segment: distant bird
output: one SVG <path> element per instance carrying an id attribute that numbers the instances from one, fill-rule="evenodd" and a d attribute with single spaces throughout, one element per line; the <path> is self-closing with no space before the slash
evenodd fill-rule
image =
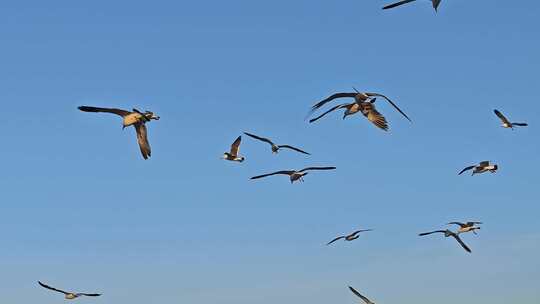
<path id="1" fill-rule="evenodd" d="M 245 159 L 245 157 L 239 155 L 240 146 L 241 142 L 241 136 L 239 136 L 233 143 L 230 148 L 230 152 L 226 152 L 224 153 L 222 158 L 226 160 L 232 161 L 243 162 Z"/>
<path id="2" fill-rule="evenodd" d="M 62 290 L 51 287 L 39 281 L 38 280 L 38 284 L 43 287 L 47 289 L 61 293 L 65 295 L 65 299 L 71 300 L 79 297 L 84 296 L 94 297 L 101 296 L 101 294 L 97 294 L 79 293 L 67 292 Z"/>
<path id="3" fill-rule="evenodd" d="M 388 9 L 412 2 L 417 0 L 403 0 L 383 7 L 383 9 Z M 431 0 L 434 10 L 437 11 L 441 0 Z"/>
<path id="4" fill-rule="evenodd" d="M 512 123 L 499 111 L 495 109 L 494 112 L 499 118 L 502 122 L 502 127 L 507 128 L 511 128 L 513 131 L 514 127 L 515 126 L 523 126 L 521 127 L 528 126 L 528 124 L 526 123 Z"/>
<path id="5" fill-rule="evenodd" d="M 388 127 L 387 121 L 383 115 L 379 113 L 375 107 L 376 97 L 381 97 L 387 101 L 408 120 L 411 121 L 409 117 L 393 102 L 387 97 L 378 93 L 365 93 L 359 92 L 355 89 L 356 92 L 352 93 L 338 93 L 334 94 L 312 106 L 309 115 L 323 106 L 327 103 L 339 98 L 355 98 L 355 103 L 342 104 L 332 108 L 318 117 L 310 120 L 311 123 L 319 119 L 332 111 L 342 108 L 346 109 L 343 118 L 360 112 L 371 122 L 381 129 L 387 131 Z"/>
<path id="6" fill-rule="evenodd" d="M 351 291 L 352 292 L 361 299 L 367 304 L 376 304 L 370 300 L 366 297 L 361 294 L 352 287 L 350 285 L 349 288 Z"/>
<path id="7" fill-rule="evenodd" d="M 311 155 L 308 153 L 302 150 L 292 146 L 288 145 L 278 145 L 274 144 L 271 140 L 266 138 L 260 137 L 256 135 L 245 132 L 244 133 L 244 134 L 250 137 L 267 143 L 271 145 L 272 154 L 273 153 L 277 154 L 279 150 L 283 148 L 286 149 L 290 149 L 307 155 Z"/>
<path id="8" fill-rule="evenodd" d="M 447 224 L 450 225 L 457 225 L 461 227 L 458 230 L 458 234 L 463 233 L 472 232 L 475 234 L 476 234 L 476 230 L 480 230 L 482 228 L 475 225 L 478 225 L 483 223 L 481 222 L 468 222 L 464 223 L 458 222 L 451 222 Z"/>
<path id="9" fill-rule="evenodd" d="M 466 171 L 473 170 L 472 175 L 477 174 L 479 174 L 487 172 L 495 173 L 498 169 L 498 165 L 494 164 L 490 164 L 490 162 L 488 161 L 483 161 L 476 165 L 470 166 L 465 168 L 461 171 L 460 171 L 458 175 L 460 175 Z"/>
<path id="10" fill-rule="evenodd" d="M 287 170 L 279 171 L 272 173 L 262 175 L 251 177 L 252 180 L 266 177 L 274 175 L 289 175 L 291 184 L 298 180 L 299 180 L 303 182 L 304 181 L 303 177 L 309 173 L 308 171 L 315 170 L 333 170 L 337 168 L 335 167 L 309 167 L 298 171 L 292 170 Z"/>
<path id="11" fill-rule="evenodd" d="M 451 236 L 458 241 L 458 242 L 467 252 L 471 253 L 471 251 L 469 247 L 462 241 L 458 234 L 453 232 L 449 230 L 436 230 L 438 231 L 434 231 L 425 233 L 420 233 L 419 236 L 424 236 L 436 233 L 444 233 L 445 237 L 449 237 Z"/>
<path id="12" fill-rule="evenodd" d="M 117 114 L 123 118 L 123 129 L 129 126 L 134 126 L 137 134 L 137 138 L 141 153 L 144 159 L 148 159 L 151 155 L 151 149 L 148 140 L 147 132 L 146 123 L 152 120 L 159 120 L 160 117 L 149 111 L 143 113 L 136 109 L 134 109 L 130 112 L 125 110 L 112 108 L 104 108 L 85 106 L 79 106 L 78 109 L 85 112 L 100 112 Z"/>
<path id="13" fill-rule="evenodd" d="M 359 230 L 354 232 L 350 234 L 345 236 L 341 236 L 337 237 L 328 243 L 326 244 L 329 245 L 341 239 L 345 239 L 345 241 L 352 241 L 358 238 L 359 238 L 361 232 L 365 232 L 372 231 L 372 229 L 367 229 L 363 230 Z"/>

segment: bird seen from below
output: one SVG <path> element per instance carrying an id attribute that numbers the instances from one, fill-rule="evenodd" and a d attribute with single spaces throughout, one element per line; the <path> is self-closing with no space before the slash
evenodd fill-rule
<path id="1" fill-rule="evenodd" d="M 514 130 L 514 127 L 517 126 L 524 127 L 529 125 L 526 123 L 512 123 L 499 111 L 495 109 L 494 112 L 499 118 L 502 122 L 502 127 L 505 128 L 509 128 L 513 130 Z"/>
<path id="2" fill-rule="evenodd" d="M 105 108 L 85 106 L 79 106 L 78 109 L 85 112 L 93 112 L 112 113 L 121 116 L 123 119 L 123 129 L 129 126 L 134 126 L 137 135 L 137 139 L 140 149 L 142 155 L 144 159 L 148 159 L 151 155 L 151 148 L 148 139 L 146 123 L 152 120 L 159 120 L 160 117 L 149 111 L 143 113 L 136 109 L 134 109 L 130 112 L 125 110 L 113 108 Z"/>
<path id="3" fill-rule="evenodd" d="M 326 244 L 329 245 L 341 239 L 343 239 L 346 241 L 352 241 L 357 239 L 360 237 L 360 233 L 364 232 L 373 231 L 372 229 L 366 229 L 362 230 L 358 230 L 348 235 L 341 236 L 337 237 Z"/>
<path id="4" fill-rule="evenodd" d="M 349 286 L 350 291 L 358 297 L 367 304 L 376 304 L 370 300 L 366 297 L 361 294 L 356 290 L 353 287 Z"/>
<path id="5" fill-rule="evenodd" d="M 476 230 L 481 230 L 481 227 L 476 226 L 482 224 L 482 222 L 468 222 L 464 223 L 460 222 L 450 222 L 446 225 L 458 225 L 459 227 L 457 233 L 459 234 L 463 233 L 472 232 L 477 235 Z"/>
<path id="6" fill-rule="evenodd" d="M 388 9 L 394 8 L 408 3 L 416 1 L 417 0 L 403 0 L 383 7 L 383 10 Z M 441 0 L 431 0 L 433 8 L 434 8 L 437 13 L 438 9 L 438 8 L 441 2 Z"/>
<path id="7" fill-rule="evenodd" d="M 101 294 L 93 293 L 92 294 L 86 293 L 80 293 L 68 292 L 58 289 L 51 287 L 39 281 L 38 280 L 38 284 L 43 287 L 50 290 L 58 292 L 64 294 L 65 299 L 70 300 L 72 300 L 78 298 L 82 296 L 94 297 L 101 296 Z"/>
<path id="8" fill-rule="evenodd" d="M 289 175 L 291 184 L 298 180 L 302 182 L 304 182 L 304 181 L 303 177 L 309 173 L 308 171 L 323 170 L 334 170 L 337 168 L 335 167 L 309 167 L 301 170 L 295 171 L 297 170 L 287 170 L 279 171 L 267 174 L 251 177 L 252 180 L 266 177 L 274 175 Z"/>
<path id="9" fill-rule="evenodd" d="M 476 165 L 468 166 L 459 172 L 458 175 L 460 175 L 465 172 L 471 170 L 473 170 L 472 175 L 485 173 L 486 172 L 496 173 L 498 169 L 498 165 L 494 164 L 490 164 L 490 162 L 488 161 L 483 161 Z"/>
<path id="10" fill-rule="evenodd" d="M 304 151 L 298 148 L 288 145 L 277 145 L 273 143 L 270 139 L 258 136 L 250 133 L 244 132 L 244 134 L 250 137 L 260 141 L 265 142 L 271 145 L 271 149 L 273 154 L 277 154 L 278 153 L 280 149 L 288 149 L 296 151 L 303 154 L 310 155 L 310 153 Z"/>
<path id="11" fill-rule="evenodd" d="M 419 236 L 425 236 L 430 235 L 436 233 L 443 233 L 445 237 L 453 237 L 466 251 L 470 253 L 472 252 L 470 248 L 462 241 L 458 234 L 451 231 L 447 229 L 448 230 L 440 230 L 429 232 L 424 233 L 420 233 Z"/>
<path id="12" fill-rule="evenodd" d="M 243 162 L 245 159 L 245 157 L 239 155 L 241 140 L 241 136 L 239 136 L 232 144 L 230 150 L 230 152 L 224 152 L 222 159 L 229 160 L 227 161 L 232 161 Z"/>

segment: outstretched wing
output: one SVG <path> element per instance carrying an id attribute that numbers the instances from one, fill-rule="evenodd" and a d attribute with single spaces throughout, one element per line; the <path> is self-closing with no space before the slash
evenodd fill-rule
<path id="1" fill-rule="evenodd" d="M 125 110 L 113 108 L 103 108 L 97 107 L 83 106 L 79 106 L 78 109 L 85 112 L 98 112 L 111 113 L 116 114 L 123 117 L 131 113 L 131 112 Z"/>
<path id="2" fill-rule="evenodd" d="M 38 284 L 43 287 L 50 290 L 58 292 L 65 294 L 67 294 L 69 293 L 62 290 L 57 289 L 47 285 L 39 281 L 38 280 Z"/>
<path id="3" fill-rule="evenodd" d="M 137 139 L 143 158 L 146 159 L 151 156 L 151 149 L 150 145 L 148 141 L 147 133 L 147 129 L 145 125 L 145 123 L 139 122 L 134 125 L 137 135 Z"/>
<path id="4" fill-rule="evenodd" d="M 279 171 L 267 174 L 251 177 L 252 181 L 254 179 L 258 179 L 274 175 L 290 175 L 294 173 L 296 171 L 289 170 L 285 170 L 283 171 Z"/>
<path id="5" fill-rule="evenodd" d="M 79 293 L 76 295 L 83 296 L 87 296 L 94 297 L 101 296 L 101 294 L 91 294 L 83 293 Z"/>
<path id="6" fill-rule="evenodd" d="M 452 225 L 450 224 L 459 225 L 461 227 L 465 227 L 466 225 L 466 224 L 459 222 L 450 222 L 446 224 L 448 225 Z"/>
<path id="7" fill-rule="evenodd" d="M 312 123 L 318 120 L 331 112 L 335 111 L 336 110 L 341 108 L 345 108 L 351 105 L 351 103 L 344 103 L 346 104 L 341 104 L 336 106 L 332 108 L 320 115 L 315 118 L 309 120 L 310 123 Z"/>
<path id="8" fill-rule="evenodd" d="M 465 168 L 458 173 L 458 175 L 460 175 L 465 172 L 469 170 L 473 170 L 471 169 L 475 168 L 474 164 L 473 166 L 469 166 Z"/>
<path id="9" fill-rule="evenodd" d="M 255 139 L 268 143 L 271 145 L 273 145 L 273 142 L 270 140 L 266 138 L 260 137 L 256 135 L 245 132 L 244 133 L 244 134 Z"/>
<path id="10" fill-rule="evenodd" d="M 340 98 L 353 98 L 359 93 L 336 93 L 317 103 L 311 108 L 310 114 L 314 111 L 318 109 L 327 103 L 335 99 Z"/>
<path id="11" fill-rule="evenodd" d="M 366 117 L 370 121 L 376 126 L 381 129 L 385 131 L 388 131 L 389 127 L 387 122 L 384 116 L 381 114 L 373 107 L 374 108 L 369 109 L 368 113 Z"/>
<path id="12" fill-rule="evenodd" d="M 238 156 L 239 154 L 239 149 L 241 142 L 241 136 L 239 136 L 233 143 L 231 146 L 230 153 L 233 156 Z"/>
<path id="13" fill-rule="evenodd" d="M 453 236 L 458 242 L 466 251 L 470 253 L 472 252 L 470 248 L 463 242 L 459 236 L 460 235 L 454 234 L 452 234 L 452 238 Z"/>
<path id="14" fill-rule="evenodd" d="M 444 230 L 439 230 L 435 231 L 423 233 L 420 233 L 419 236 L 424 236 L 436 233 L 446 233 L 446 231 Z"/>
<path id="15" fill-rule="evenodd" d="M 282 148 L 284 148 L 293 150 L 307 155 L 311 155 L 311 154 L 300 149 L 289 145 L 280 145 L 277 147 Z"/>
<path id="16" fill-rule="evenodd" d="M 357 296 L 362 299 L 365 303 L 370 304 L 372 304 L 372 302 L 366 297 L 361 294 L 352 287 L 350 285 L 349 288 L 351 291 L 352 292 Z"/>
<path id="17" fill-rule="evenodd" d="M 342 236 L 338 237 L 334 239 L 328 243 L 327 242 L 327 246 L 337 241 L 338 240 L 345 238 L 345 236 Z"/>
<path id="18" fill-rule="evenodd" d="M 367 95 L 371 97 L 375 96 L 380 97 L 381 97 L 387 101 L 400 113 L 408 120 L 411 122 L 412 122 L 410 118 L 392 101 L 387 97 L 384 95 L 377 93 L 364 93 Z"/>
<path id="19" fill-rule="evenodd" d="M 351 236 L 354 236 L 362 232 L 374 231 L 371 229 L 365 229 L 363 230 L 358 230 L 352 233 Z"/>
<path id="20" fill-rule="evenodd" d="M 495 109 L 494 112 L 503 123 L 511 125 L 509 124 L 511 124 L 509 120 L 499 111 Z"/>
<path id="21" fill-rule="evenodd" d="M 307 167 L 309 168 L 305 168 L 297 172 L 303 172 L 313 170 L 334 170 L 337 168 L 335 167 Z"/>
<path id="22" fill-rule="evenodd" d="M 522 127 L 527 126 L 529 125 L 526 123 L 512 123 L 513 126 L 524 126 Z"/>
<path id="23" fill-rule="evenodd" d="M 401 5 L 415 1 L 417 0 L 404 0 L 402 1 L 401 1 L 388 5 L 382 8 L 385 9 L 390 9 Z"/>

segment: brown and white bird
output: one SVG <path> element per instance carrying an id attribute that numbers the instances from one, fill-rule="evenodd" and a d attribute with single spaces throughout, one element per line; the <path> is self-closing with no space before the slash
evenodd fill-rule
<path id="1" fill-rule="evenodd" d="M 244 134 L 248 136 L 257 140 L 265 142 L 271 145 L 271 147 L 272 153 L 276 154 L 278 153 L 280 149 L 288 149 L 296 151 L 303 154 L 310 155 L 310 153 L 304 151 L 298 148 L 288 145 L 277 145 L 273 143 L 270 139 L 258 136 L 250 133 L 244 132 Z"/>
<path id="2" fill-rule="evenodd" d="M 231 161 L 243 162 L 245 159 L 245 157 L 239 155 L 241 140 L 241 136 L 239 136 L 233 143 L 230 148 L 230 152 L 225 152 L 223 155 L 222 159 L 228 160 Z"/>
<path id="3" fill-rule="evenodd" d="M 86 293 L 80 293 L 68 292 L 58 289 L 51 287 L 39 281 L 38 280 L 38 284 L 43 287 L 50 290 L 58 292 L 64 294 L 65 299 L 70 300 L 72 300 L 82 296 L 86 296 L 93 297 L 101 296 L 101 294 L 93 293 L 92 294 Z"/>
<path id="4" fill-rule="evenodd" d="M 515 126 L 519 126 L 524 127 L 529 125 L 526 123 L 512 123 L 499 111 L 495 109 L 494 112 L 499 118 L 502 122 L 502 127 L 505 128 L 510 128 L 513 130 Z"/>
<path id="5" fill-rule="evenodd" d="M 350 291 L 358 297 L 367 304 L 376 304 L 370 300 L 366 297 L 361 294 L 356 290 L 353 287 L 349 286 Z"/>
<path id="6" fill-rule="evenodd" d="M 304 181 L 303 177 L 309 173 L 308 171 L 317 170 L 334 170 L 337 168 L 335 167 L 309 167 L 301 170 L 295 171 L 297 170 L 287 170 L 279 171 L 267 174 L 251 177 L 252 180 L 266 177 L 274 175 L 287 175 L 291 178 L 290 179 L 291 184 L 299 180 L 304 183 Z"/>
<path id="7" fill-rule="evenodd" d="M 143 113 L 136 109 L 133 109 L 130 113 L 130 111 L 120 109 L 112 108 L 105 108 L 85 106 L 79 106 L 78 109 L 85 112 L 95 112 L 112 113 L 121 116 L 123 119 L 123 129 L 129 126 L 133 126 L 135 128 L 137 135 L 137 139 L 140 149 L 142 155 L 144 159 L 148 159 L 151 155 L 151 150 L 150 145 L 148 141 L 148 137 L 147 132 L 146 123 L 152 120 L 159 120 L 160 117 L 149 111 Z"/>
<path id="8" fill-rule="evenodd" d="M 403 0 L 383 7 L 383 9 L 390 9 L 405 4 L 416 1 L 417 0 Z M 440 4 L 441 0 L 431 0 L 433 7 L 437 13 L 438 8 Z"/>
<path id="9" fill-rule="evenodd" d="M 319 109 L 327 103 L 339 98 L 354 98 L 356 102 L 352 103 L 341 104 L 332 108 L 316 118 L 310 120 L 311 123 L 321 118 L 332 111 L 343 108 L 346 109 L 343 118 L 344 119 L 348 116 L 361 112 L 368 120 L 381 129 L 387 131 L 388 129 L 388 124 L 385 117 L 380 113 L 377 110 L 375 106 L 376 97 L 380 97 L 384 99 L 389 103 L 408 120 L 411 121 L 409 117 L 392 101 L 387 97 L 381 94 L 377 93 L 360 92 L 355 89 L 356 92 L 350 93 L 338 93 L 334 94 L 312 106 L 309 116 L 315 111 Z"/>
<path id="10" fill-rule="evenodd" d="M 451 231 L 447 229 L 448 230 L 440 230 L 429 232 L 424 233 L 420 233 L 419 236 L 424 236 L 436 233 L 443 233 L 445 237 L 450 237 L 450 236 L 454 238 L 467 252 L 471 253 L 471 251 L 469 247 L 462 241 L 458 234 Z"/>
<path id="11" fill-rule="evenodd" d="M 490 164 L 490 162 L 488 161 L 483 161 L 476 165 L 468 166 L 458 173 L 458 175 L 460 175 L 465 172 L 471 170 L 473 170 L 472 175 L 479 174 L 487 172 L 496 173 L 498 169 L 498 165 L 494 164 Z"/>
<path id="12" fill-rule="evenodd" d="M 480 230 L 482 228 L 477 226 L 478 225 L 482 224 L 482 222 L 468 222 L 464 223 L 460 222 L 451 222 L 446 225 L 458 225 L 459 227 L 457 233 L 459 234 L 463 233 L 472 232 L 475 234 L 476 234 L 476 230 Z"/>
<path id="13" fill-rule="evenodd" d="M 360 237 L 360 233 L 364 232 L 373 231 L 372 229 L 366 229 L 362 230 L 358 230 L 348 235 L 341 236 L 337 237 L 326 244 L 329 245 L 341 239 L 343 239 L 346 241 L 352 241 L 357 239 Z"/>

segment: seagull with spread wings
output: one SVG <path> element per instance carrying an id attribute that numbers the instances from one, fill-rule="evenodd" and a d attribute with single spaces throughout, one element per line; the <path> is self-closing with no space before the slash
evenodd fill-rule
<path id="1" fill-rule="evenodd" d="M 480 230 L 482 228 L 477 226 L 478 225 L 482 224 L 482 222 L 473 222 L 471 221 L 469 222 L 464 223 L 460 222 L 450 222 L 446 225 L 458 225 L 459 227 L 457 233 L 459 234 L 463 233 L 472 232 L 477 235 L 476 230 Z"/>
<path id="2" fill-rule="evenodd" d="M 301 170 L 295 171 L 297 170 L 287 170 L 279 171 L 267 174 L 251 177 L 252 180 L 266 177 L 274 175 L 287 175 L 291 178 L 290 179 L 291 184 L 298 180 L 302 182 L 304 182 L 304 181 L 303 177 L 309 173 L 308 171 L 317 170 L 334 170 L 337 168 L 335 167 L 309 167 Z"/>
<path id="3" fill-rule="evenodd" d="M 223 155 L 222 159 L 223 159 L 231 161 L 243 162 L 245 159 L 245 157 L 239 155 L 240 146 L 241 142 L 241 136 L 239 136 L 233 143 L 230 148 L 230 152 L 225 152 Z"/>
<path id="4" fill-rule="evenodd" d="M 400 6 L 404 4 L 405 4 L 416 1 L 417 0 L 403 0 L 383 7 L 383 9 L 389 9 Z M 433 7 L 435 9 L 436 13 L 441 2 L 441 0 L 431 0 Z"/>
<path id="5" fill-rule="evenodd" d="M 420 233 L 419 236 L 423 236 L 430 235 L 436 233 L 443 233 L 445 237 L 450 237 L 450 236 L 454 238 L 467 252 L 471 253 L 471 251 L 469 247 L 462 241 L 458 234 L 451 231 L 447 229 L 448 230 L 440 230 L 429 232 L 424 233 Z"/>
<path id="6" fill-rule="evenodd" d="M 148 141 L 148 137 L 147 132 L 146 123 L 152 120 L 159 120 L 160 117 L 149 111 L 143 113 L 137 109 L 133 109 L 131 112 L 126 110 L 119 109 L 113 108 L 104 108 L 85 106 L 79 106 L 78 109 L 85 112 L 95 112 L 110 113 L 118 115 L 123 118 L 123 129 L 129 126 L 133 126 L 135 128 L 137 135 L 137 139 L 143 158 L 146 159 L 151 156 L 151 150 L 150 145 Z"/>
<path id="7" fill-rule="evenodd" d="M 337 237 L 326 244 L 329 245 L 341 239 L 343 239 L 346 241 L 352 241 L 357 239 L 360 237 L 360 233 L 364 232 L 373 231 L 372 229 L 366 229 L 362 230 L 358 230 L 348 235 L 341 236 Z"/>
<path id="8" fill-rule="evenodd" d="M 495 109 L 494 112 L 499 118 L 502 122 L 502 127 L 505 128 L 510 128 L 513 130 L 515 126 L 517 126 L 524 127 L 529 125 L 526 123 L 514 123 L 510 122 L 501 112 Z"/>
<path id="9" fill-rule="evenodd" d="M 271 145 L 271 147 L 272 153 L 276 154 L 278 153 L 280 149 L 288 149 L 296 151 L 303 154 L 310 155 L 310 153 L 304 151 L 298 148 L 288 145 L 277 145 L 273 143 L 270 139 L 258 136 L 250 133 L 244 132 L 244 134 L 250 137 L 260 141 L 265 142 Z"/>
<path id="10" fill-rule="evenodd" d="M 350 291 L 365 302 L 367 304 L 376 304 L 370 300 L 366 297 L 361 294 L 356 290 L 353 287 L 349 286 Z"/>
<path id="11" fill-rule="evenodd" d="M 101 294 L 97 294 L 95 293 L 91 294 L 87 293 L 80 293 L 68 292 L 58 289 L 51 287 L 39 281 L 38 280 L 38 284 L 43 287 L 50 290 L 58 292 L 64 294 L 65 298 L 66 299 L 70 300 L 75 299 L 79 297 L 84 296 L 94 297 L 101 296 Z"/>
<path id="12" fill-rule="evenodd" d="M 488 161 L 483 161 L 476 165 L 468 166 L 459 172 L 458 175 L 460 175 L 465 172 L 471 170 L 473 170 L 472 175 L 479 174 L 487 172 L 496 173 L 498 169 L 498 165 L 494 164 L 490 164 L 490 162 Z"/>

